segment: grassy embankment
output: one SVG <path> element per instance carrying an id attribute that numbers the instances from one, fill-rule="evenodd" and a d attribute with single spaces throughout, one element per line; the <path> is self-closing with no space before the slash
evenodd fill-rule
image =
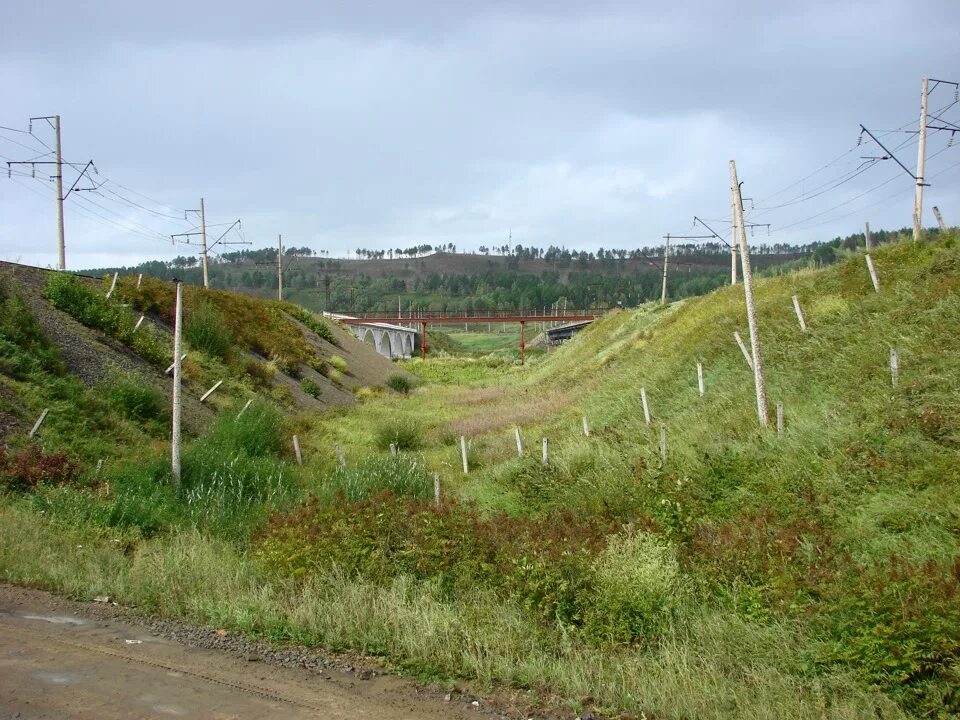
<path id="1" fill-rule="evenodd" d="M 561 349 L 521 369 L 501 361 L 449 358 L 407 365 L 431 382 L 409 396 L 380 396 L 357 408 L 330 413 L 307 438 L 309 461 L 280 503 L 259 495 L 254 506 L 291 508 L 248 539 L 258 520 L 204 524 L 176 514 L 150 528 L 96 515 L 88 509 L 126 502 L 110 493 L 46 487 L 4 499 L 0 513 L 2 577 L 87 596 L 104 592 L 146 608 L 278 637 L 379 653 L 395 665 L 424 675 L 503 683 L 568 702 L 664 717 L 858 717 L 943 716 L 956 711 L 960 644 L 960 489 L 957 476 L 960 295 L 960 253 L 949 239 L 935 246 L 904 244 L 876 252 L 883 292 L 874 294 L 860 256 L 831 269 L 760 281 L 757 290 L 770 399 L 787 406 L 785 437 L 757 429 L 751 374 L 732 338 L 735 328 L 746 334 L 741 288 L 724 289 L 699 299 L 610 315 Z M 898 349 L 902 367 L 899 387 L 891 387 L 887 360 L 890 347 Z M 470 440 L 471 474 L 463 476 L 456 446 L 461 433 Z M 438 511 L 430 503 L 432 471 L 441 472 L 444 500 Z M 811 331 L 800 333 L 789 298 L 799 295 Z M 646 386 L 656 422 L 646 428 L 637 395 Z M 655 438 L 660 421 L 667 428 L 668 458 L 661 463 Z M 696 361 L 705 364 L 706 397 L 696 394 Z M 518 459 L 511 434 L 520 426 L 528 455 Z M 551 439 L 551 465 L 539 462 L 539 438 Z M 333 444 L 342 444 L 349 468 L 337 471 Z M 293 508 L 295 492 L 310 492 L 316 500 Z M 210 442 L 234 431 L 226 418 Z M 591 438 L 579 431 L 582 414 L 592 423 Z M 390 442 L 402 447 L 399 459 L 386 454 Z"/>

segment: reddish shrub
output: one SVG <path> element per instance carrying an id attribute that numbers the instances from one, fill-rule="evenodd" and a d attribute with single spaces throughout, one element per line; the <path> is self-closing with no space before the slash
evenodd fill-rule
<path id="1" fill-rule="evenodd" d="M 79 474 L 79 467 L 69 459 L 66 453 L 47 453 L 35 446 L 31 446 L 12 455 L 0 446 L 0 484 L 7 489 L 17 491 L 29 491 L 41 484 L 67 484 L 73 482 Z"/>

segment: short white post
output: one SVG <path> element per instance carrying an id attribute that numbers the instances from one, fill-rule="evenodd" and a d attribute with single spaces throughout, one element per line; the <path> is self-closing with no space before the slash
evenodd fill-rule
<path id="1" fill-rule="evenodd" d="M 302 458 L 300 445 L 299 440 L 297 435 L 293 435 L 293 446 L 297 463 L 300 466 L 302 466 Z"/>
<path id="2" fill-rule="evenodd" d="M 784 432 L 784 406 L 783 402 L 778 402 L 776 406 L 776 420 L 777 434 L 782 437 Z"/>
<path id="3" fill-rule="evenodd" d="M 253 401 L 253 399 L 248 399 L 248 400 L 236 416 L 238 420 L 239 419 L 245 411 L 249 408 Z"/>
<path id="4" fill-rule="evenodd" d="M 145 315 L 141 314 L 133 329 L 133 332 L 136 332 L 144 321 Z"/>
<path id="5" fill-rule="evenodd" d="M 697 364 L 697 372 L 698 386 L 699 396 L 702 397 L 705 395 L 705 390 L 703 374 L 703 368 L 702 363 L 698 361 Z"/>
<path id="6" fill-rule="evenodd" d="M 440 505 L 440 477 L 439 473 L 433 473 L 434 493 L 434 501 L 436 506 L 439 507 Z"/>
<path id="7" fill-rule="evenodd" d="M 28 437 L 33 438 L 37 432 L 49 412 L 49 408 L 45 408 L 42 412 L 29 433 Z"/>
<path id="8" fill-rule="evenodd" d="M 460 441 L 460 445 L 462 461 L 463 470 L 464 474 L 468 474 L 469 470 L 467 450 L 467 446 L 465 436 L 461 436 Z"/>
<path id="9" fill-rule="evenodd" d="M 117 282 L 118 276 L 118 272 L 114 272 L 110 288 L 106 295 L 106 299 L 109 299 L 114 291 Z"/>
<path id="10" fill-rule="evenodd" d="M 394 443 L 390 443 L 389 447 L 389 451 L 391 456 L 396 456 L 397 454 L 397 445 Z"/>
<path id="11" fill-rule="evenodd" d="M 662 421 L 660 424 L 659 441 L 659 451 L 662 463 L 665 463 L 667 458 L 667 444 L 666 427 Z"/>
<path id="12" fill-rule="evenodd" d="M 875 292 L 879 293 L 880 291 L 878 277 L 872 258 L 870 254 L 866 254 L 865 257 L 870 276 Z"/>
<path id="13" fill-rule="evenodd" d="M 143 274 L 141 272 L 138 276 L 136 287 L 138 290 L 141 286 L 142 278 L 143 278 Z"/>
<path id="14" fill-rule="evenodd" d="M 647 395 L 645 387 L 641 387 L 641 397 L 642 405 L 646 427 L 651 425 L 651 419 L 648 402 Z"/>
<path id="15" fill-rule="evenodd" d="M 99 477 L 103 464 L 103 459 L 101 458 L 102 459 L 98 459 L 95 471 L 95 477 Z"/>
<path id="16" fill-rule="evenodd" d="M 897 388 L 899 373 L 899 359 L 896 349 L 890 348 L 890 366 L 892 386 Z"/>
<path id="17" fill-rule="evenodd" d="M 223 380 L 219 380 L 207 391 L 200 397 L 200 402 L 204 402 L 223 382 Z"/>
<path id="18" fill-rule="evenodd" d="M 807 327 L 798 298 L 795 294 L 792 298 L 793 306 L 802 332 L 807 332 Z"/>
<path id="19" fill-rule="evenodd" d="M 338 464 L 340 468 L 346 468 L 346 460 L 344 452 L 341 444 L 336 442 L 335 447 L 335 451 L 337 456 Z"/>
<path id="20" fill-rule="evenodd" d="M 176 364 L 176 362 L 172 364 L 165 370 L 165 374 L 169 374 L 174 368 Z M 186 359 L 187 355 L 187 353 L 183 353 L 180 358 L 181 362 Z"/>
<path id="21" fill-rule="evenodd" d="M 549 465 L 549 440 L 545 436 L 542 440 L 542 465 Z"/>
<path id="22" fill-rule="evenodd" d="M 872 240 L 870 226 L 869 222 L 865 222 L 865 252 L 869 253 L 872 249 Z"/>
<path id="23" fill-rule="evenodd" d="M 734 334 L 735 339 L 749 367 L 753 370 L 753 364 L 751 356 L 749 352 L 746 347 L 744 342 L 738 331 L 735 331 Z"/>
<path id="24" fill-rule="evenodd" d="M 589 437 L 590 435 L 590 430 L 587 416 L 583 416 L 582 420 L 582 424 L 584 436 Z"/>
<path id="25" fill-rule="evenodd" d="M 520 432 L 519 427 L 515 427 L 515 438 L 518 457 L 523 457 L 523 444 Z"/>

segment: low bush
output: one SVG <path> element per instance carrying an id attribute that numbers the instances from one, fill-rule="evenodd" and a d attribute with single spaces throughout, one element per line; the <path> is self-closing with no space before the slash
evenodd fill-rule
<path id="1" fill-rule="evenodd" d="M 47 453 L 38 447 L 33 445 L 11 454 L 0 444 L 0 484 L 4 489 L 17 492 L 25 492 L 34 490 L 42 484 L 58 485 L 69 484 L 75 481 L 80 475 L 79 467 L 64 453 Z"/>
<path id="2" fill-rule="evenodd" d="M 184 336 L 191 347 L 221 359 L 226 359 L 234 343 L 232 334 L 214 304 L 206 298 L 200 298 L 187 311 L 184 324 Z"/>
<path id="3" fill-rule="evenodd" d="M 270 363 L 263 362 L 254 358 L 246 358 L 243 363 L 244 371 L 257 385 L 264 386 L 270 385 L 274 380 L 276 373 L 276 367 Z"/>
<path id="4" fill-rule="evenodd" d="M 388 377 L 385 384 L 389 388 L 401 394 L 407 394 L 412 390 L 414 386 L 411 380 L 406 375 L 399 374 L 393 374 Z"/>
<path id="5" fill-rule="evenodd" d="M 331 367 L 342 373 L 347 373 L 348 367 L 346 360 L 340 356 L 334 355 L 329 358 L 328 362 Z"/>
<path id="6" fill-rule="evenodd" d="M 109 384 L 107 390 L 107 395 L 112 405 L 123 413 L 126 417 L 144 422 L 155 421 L 159 423 L 166 423 L 169 418 L 166 395 L 158 388 L 148 383 L 144 379 L 125 376 L 120 376 L 113 379 Z"/>
<path id="7" fill-rule="evenodd" d="M 404 419 L 385 421 L 375 428 L 375 438 L 377 446 L 382 450 L 389 450 L 392 444 L 399 450 L 416 450 L 423 446 L 424 439 L 422 429 L 412 421 Z"/>
<path id="8" fill-rule="evenodd" d="M 303 392 L 315 398 L 320 398 L 322 394 L 322 389 L 315 381 L 310 378 L 305 378 L 301 380 L 300 385 Z"/>

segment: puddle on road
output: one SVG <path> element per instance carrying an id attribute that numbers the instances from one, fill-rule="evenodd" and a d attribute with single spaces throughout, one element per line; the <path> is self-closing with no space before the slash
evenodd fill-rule
<path id="1" fill-rule="evenodd" d="M 34 615 L 25 614 L 20 616 L 24 619 L 45 621 L 56 624 L 76 625 L 77 626 L 86 624 L 86 621 L 78 618 L 65 616 L 56 616 Z"/>

